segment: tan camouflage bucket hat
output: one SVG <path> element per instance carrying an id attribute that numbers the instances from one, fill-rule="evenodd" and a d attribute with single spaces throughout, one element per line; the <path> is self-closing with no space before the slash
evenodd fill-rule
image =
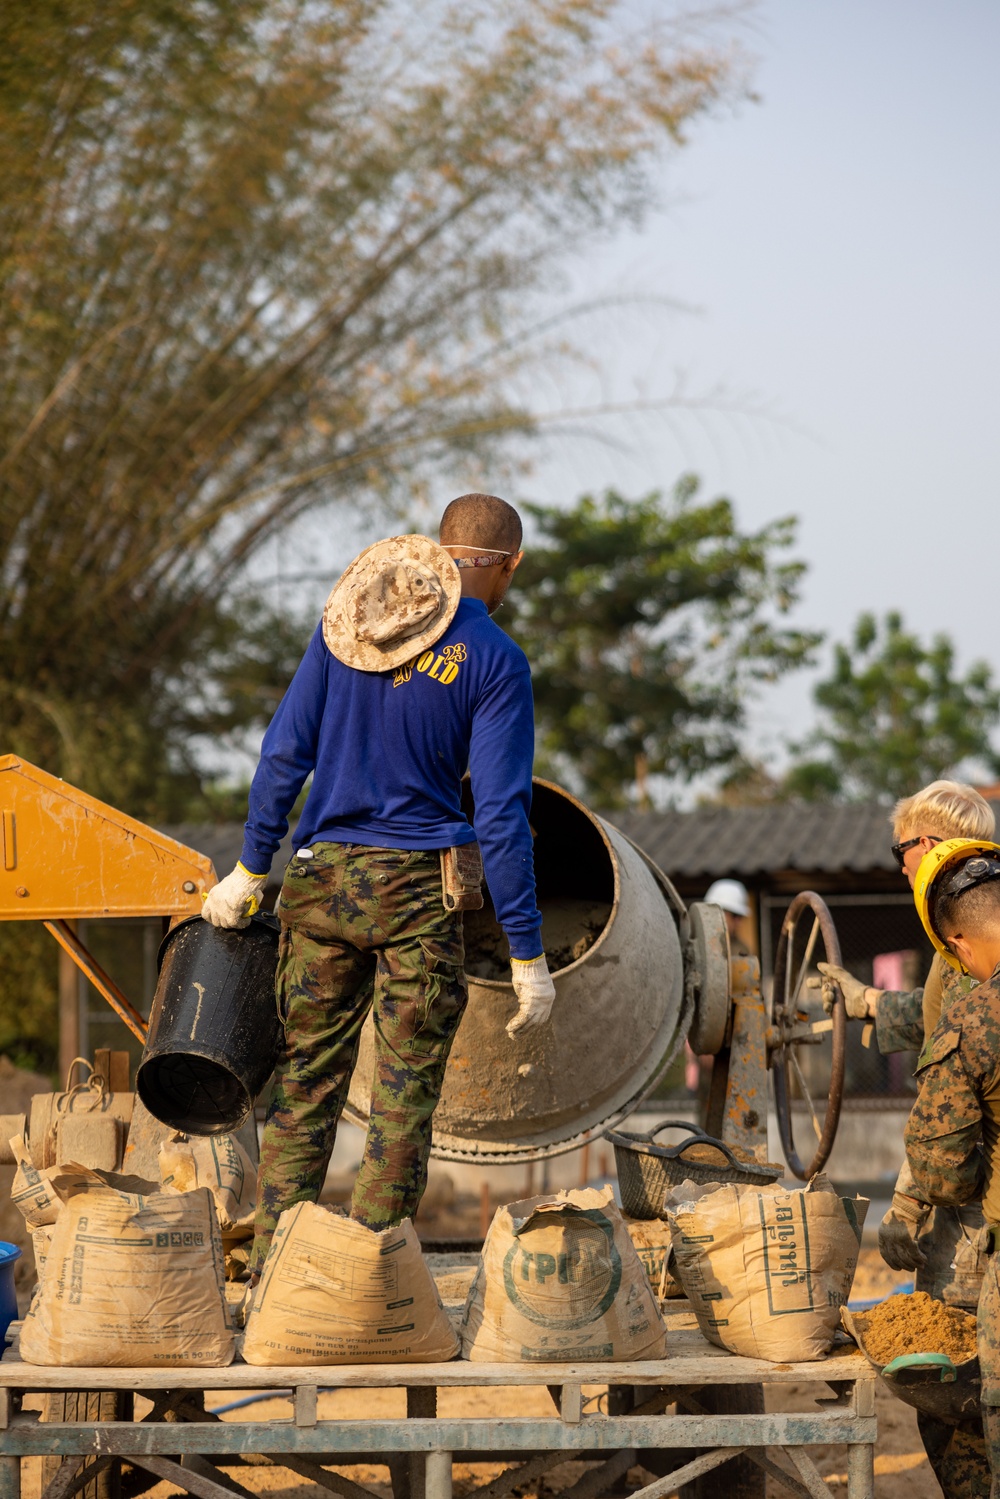
<path id="1" fill-rule="evenodd" d="M 461 596 L 460 572 L 447 552 L 429 538 L 417 534 L 390 538 L 367 547 L 346 569 L 329 596 L 323 615 L 323 637 L 332 654 L 349 667 L 371 672 L 393 669 L 435 644 L 452 621 Z"/>

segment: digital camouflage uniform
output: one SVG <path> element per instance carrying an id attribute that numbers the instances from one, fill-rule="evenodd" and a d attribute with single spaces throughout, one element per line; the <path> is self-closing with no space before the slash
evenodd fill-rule
<path id="1" fill-rule="evenodd" d="M 991 979 L 949 1003 L 920 1056 L 917 1075 L 921 1086 L 904 1134 L 909 1165 L 919 1197 L 939 1205 L 957 1207 L 980 1200 L 987 1225 L 1000 1226 L 1000 977 L 996 972 Z M 992 1482 L 987 1486 L 986 1473 L 972 1448 L 958 1465 L 954 1477 L 956 1483 L 966 1482 L 961 1492 L 1000 1499 L 1000 1287 L 997 1280 L 998 1256 L 987 1253 L 977 1316 L 978 1349 L 982 1379 L 983 1426 Z M 982 1249 L 987 1250 L 986 1233 L 979 1235 Z"/>
<path id="2" fill-rule="evenodd" d="M 927 1261 L 915 1275 L 915 1288 L 949 1304 L 975 1310 L 978 1304 L 985 1258 L 977 1252 L 978 1234 L 983 1221 L 978 1201 L 959 1207 L 933 1207 L 916 1239 Z M 880 995 L 876 1012 L 876 1039 L 881 1054 L 921 1050 L 954 1000 L 970 992 L 975 983 L 935 954 L 925 986 L 911 992 L 885 991 Z M 946 1499 L 976 1499 L 989 1494 L 989 1471 L 981 1425 L 978 1419 L 955 1426 L 918 1411 L 917 1420 L 925 1450 Z M 922 1199 L 905 1160 L 894 1191 Z"/>
<path id="3" fill-rule="evenodd" d="M 277 1002 L 286 1037 L 279 1059 L 262 1139 L 252 1272 L 261 1271 L 280 1212 L 301 1200 L 317 1200 L 324 1181 L 367 1013 L 374 1006 L 376 1062 L 364 1155 L 352 1194 L 351 1216 L 376 1230 L 414 1216 L 426 1184 L 432 1114 L 441 1090 L 448 1055 L 467 1001 L 462 912 L 444 910 L 438 850 L 406 851 L 321 842 L 314 844 L 312 860 L 292 859 L 286 870 L 277 911 L 282 925 L 276 986 Z"/>

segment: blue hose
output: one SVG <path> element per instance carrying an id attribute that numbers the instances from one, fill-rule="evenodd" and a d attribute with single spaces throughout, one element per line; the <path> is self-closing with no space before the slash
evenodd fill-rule
<path id="1" fill-rule="evenodd" d="M 292 1389 L 280 1389 L 255 1394 L 251 1394 L 218 1407 L 210 1408 L 206 1407 L 207 1413 L 217 1415 L 248 1406 L 252 1404 L 277 1398 L 292 1399 Z"/>

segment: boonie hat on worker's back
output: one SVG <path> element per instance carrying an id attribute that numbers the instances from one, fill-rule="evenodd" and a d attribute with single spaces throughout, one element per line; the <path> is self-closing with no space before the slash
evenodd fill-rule
<path id="1" fill-rule="evenodd" d="M 429 538 L 415 534 L 390 538 L 369 546 L 349 565 L 330 594 L 323 615 L 323 637 L 331 653 L 347 666 L 371 672 L 393 669 L 429 648 L 442 636 L 453 618 L 461 596 L 460 572 L 448 553 Z"/>

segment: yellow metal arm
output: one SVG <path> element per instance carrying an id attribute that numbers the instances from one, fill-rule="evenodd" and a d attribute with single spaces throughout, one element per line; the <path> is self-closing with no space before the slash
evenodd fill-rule
<path id="1" fill-rule="evenodd" d="M 206 857 L 15 756 L 0 756 L 0 920 L 56 920 L 88 917 L 185 916 L 200 913 L 202 896 L 216 881 L 214 866 Z"/>

